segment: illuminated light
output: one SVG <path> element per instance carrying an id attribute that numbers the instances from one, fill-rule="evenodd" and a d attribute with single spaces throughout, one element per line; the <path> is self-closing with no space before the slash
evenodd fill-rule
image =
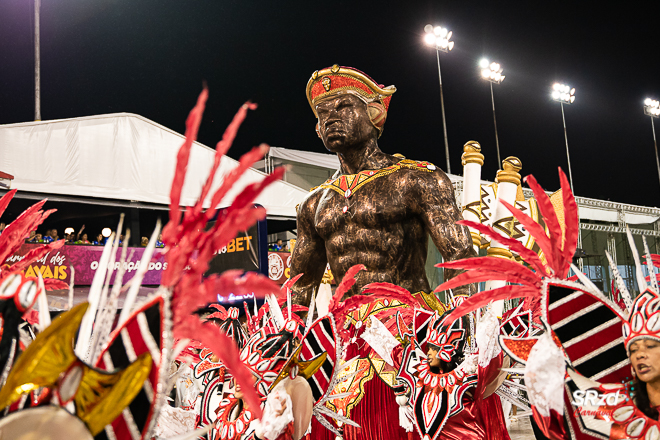
<path id="1" fill-rule="evenodd" d="M 564 93 L 568 93 L 570 89 L 568 85 L 564 85 L 563 88 Z"/>
<path id="2" fill-rule="evenodd" d="M 484 58 L 480 60 L 479 65 L 482 69 L 484 69 L 488 68 L 489 64 L 488 60 L 485 58 Z"/>
<path id="3" fill-rule="evenodd" d="M 427 33 L 433 33 L 434 29 L 433 25 L 429 24 L 428 24 L 424 27 L 424 31 Z"/>
<path id="4" fill-rule="evenodd" d="M 573 95 L 575 94 L 575 88 L 573 88 L 570 90 L 570 94 Z"/>
<path id="5" fill-rule="evenodd" d="M 553 86 L 553 88 L 555 91 L 559 91 L 559 90 L 561 86 L 559 83 L 555 83 Z"/>
<path id="6" fill-rule="evenodd" d="M 433 31 L 436 36 L 440 36 L 442 32 L 442 28 L 440 26 L 436 26 Z"/>
<path id="7" fill-rule="evenodd" d="M 552 95 L 551 95 L 554 100 L 558 100 L 560 97 L 560 93 L 556 90 L 552 92 Z"/>
<path id="8" fill-rule="evenodd" d="M 653 104 L 653 100 L 649 98 L 646 98 L 644 102 L 644 105 L 649 106 L 651 106 Z"/>
<path id="9" fill-rule="evenodd" d="M 504 77 L 506 76 L 502 75 L 501 74 L 500 81 L 502 81 L 506 78 Z"/>
<path id="10" fill-rule="evenodd" d="M 448 49 L 451 50 L 452 50 L 454 46 L 454 42 L 452 41 L 448 43 Z"/>
<path id="11" fill-rule="evenodd" d="M 447 48 L 448 45 L 448 41 L 446 39 L 442 39 L 440 46 L 443 48 Z"/>
<path id="12" fill-rule="evenodd" d="M 489 69 L 482 69 L 481 71 L 482 77 L 487 78 L 485 79 L 489 78 L 490 74 L 491 73 Z"/>
<path id="13" fill-rule="evenodd" d="M 74 232 L 74 228 L 70 227 L 69 227 L 65 229 L 64 233 L 66 234 L 70 234 Z"/>
<path id="14" fill-rule="evenodd" d="M 451 37 L 453 33 L 454 32 L 450 31 L 446 34 L 446 38 L 447 40 L 451 39 Z M 446 32 L 446 29 L 445 30 Z"/>
<path id="15" fill-rule="evenodd" d="M 501 79 L 501 75 L 500 73 L 496 73 L 494 78 L 496 81 L 500 81 Z"/>
<path id="16" fill-rule="evenodd" d="M 440 35 L 442 37 L 446 37 L 448 40 L 448 30 L 445 28 L 441 28 L 439 36 Z"/>
<path id="17" fill-rule="evenodd" d="M 424 37 L 424 41 L 427 45 L 431 46 L 435 44 L 435 39 L 436 41 L 435 35 L 432 33 L 426 33 Z"/>
<path id="18" fill-rule="evenodd" d="M 570 103 L 573 103 L 575 100 L 575 96 L 571 96 L 570 99 Z"/>
<path id="19" fill-rule="evenodd" d="M 103 236 L 107 238 L 108 237 L 111 235 L 111 229 L 106 227 L 107 228 L 103 228 L 102 232 L 101 232 Z"/>
<path id="20" fill-rule="evenodd" d="M 438 37 L 436 39 L 435 45 L 439 47 L 441 47 L 443 43 L 446 40 L 442 39 L 444 38 Z"/>

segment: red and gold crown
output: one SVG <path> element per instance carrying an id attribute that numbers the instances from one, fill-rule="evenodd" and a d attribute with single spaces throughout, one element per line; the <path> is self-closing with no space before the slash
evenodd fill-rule
<path id="1" fill-rule="evenodd" d="M 641 339 L 652 339 L 660 342 L 660 296 L 650 289 L 647 289 L 637 297 L 633 303 L 629 320 L 623 324 L 623 334 L 625 346 L 628 351 L 632 343 Z"/>
<path id="2" fill-rule="evenodd" d="M 309 103 L 315 115 L 318 116 L 315 107 L 317 103 L 323 100 L 334 96 L 338 94 L 350 93 L 362 99 L 365 103 L 380 102 L 387 112 L 389 105 L 391 96 L 397 89 L 393 86 L 385 87 L 381 84 L 376 83 L 373 79 L 359 70 L 349 67 L 340 66 L 336 64 L 331 67 L 315 71 L 308 82 L 306 92 Z"/>

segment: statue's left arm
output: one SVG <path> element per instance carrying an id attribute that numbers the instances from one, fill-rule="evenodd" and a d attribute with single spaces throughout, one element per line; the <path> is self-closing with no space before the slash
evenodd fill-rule
<path id="1" fill-rule="evenodd" d="M 446 174 L 439 169 L 431 173 L 426 173 L 417 180 L 418 186 L 415 196 L 417 200 L 414 202 L 435 245 L 442 255 L 445 262 L 476 256 L 473 246 L 471 236 L 467 227 L 455 223 L 463 218 L 457 205 L 452 184 Z M 454 295 L 471 295 L 476 292 L 476 286 L 472 284 L 454 289 Z M 447 281 L 462 272 L 458 270 L 444 269 L 444 280 Z"/>

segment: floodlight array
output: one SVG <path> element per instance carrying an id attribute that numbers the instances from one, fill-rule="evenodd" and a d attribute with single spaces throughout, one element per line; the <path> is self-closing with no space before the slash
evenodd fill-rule
<path id="1" fill-rule="evenodd" d="M 575 101 L 575 88 L 572 88 L 565 84 L 555 83 L 552 88 L 551 98 L 554 100 L 562 103 L 571 104 Z"/>
<path id="2" fill-rule="evenodd" d="M 647 98 L 644 102 L 644 112 L 645 114 L 656 118 L 660 116 L 660 101 L 651 99 L 652 98 Z"/>
<path id="3" fill-rule="evenodd" d="M 500 64 L 495 62 L 489 63 L 487 59 L 482 59 L 479 64 L 481 68 L 481 77 L 491 82 L 499 84 L 503 81 L 505 77 L 502 73 L 503 69 Z"/>
<path id="4" fill-rule="evenodd" d="M 433 26 L 429 24 L 424 27 L 425 33 L 424 40 L 425 44 L 443 52 L 448 52 L 452 50 L 455 42 L 451 41 L 452 31 L 448 31 L 448 29 L 440 26 Z"/>

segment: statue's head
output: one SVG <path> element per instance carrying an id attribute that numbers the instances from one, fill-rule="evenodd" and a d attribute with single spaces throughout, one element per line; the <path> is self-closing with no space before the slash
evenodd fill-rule
<path id="1" fill-rule="evenodd" d="M 356 145 L 370 139 L 379 137 L 382 133 L 392 95 L 397 89 L 393 86 L 384 87 L 376 83 L 369 77 L 356 69 L 334 65 L 334 66 L 314 72 L 307 85 L 307 96 L 311 107 L 318 119 L 317 132 L 319 136 L 330 151 L 337 152 L 348 146 Z"/>

